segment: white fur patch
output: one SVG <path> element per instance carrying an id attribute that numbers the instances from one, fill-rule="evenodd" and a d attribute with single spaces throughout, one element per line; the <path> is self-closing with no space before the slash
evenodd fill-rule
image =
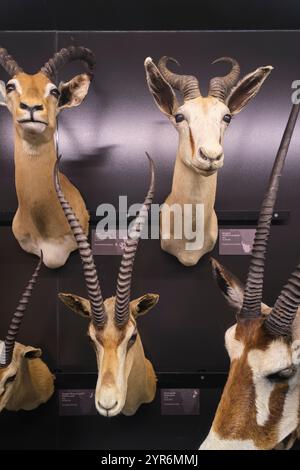
<path id="1" fill-rule="evenodd" d="M 292 344 L 291 349 L 292 347 L 292 361 L 294 365 L 298 365 L 300 362 L 300 340 L 295 340 Z"/>
<path id="2" fill-rule="evenodd" d="M 222 439 L 215 431 L 211 430 L 208 435 L 204 442 L 203 442 L 199 448 L 199 450 L 259 450 L 254 444 L 252 440 L 226 439 Z"/>
<path id="3" fill-rule="evenodd" d="M 8 81 L 7 84 L 14 84 L 16 88 L 16 90 L 20 95 L 22 92 L 22 88 L 20 83 L 19 80 L 15 79 L 12 79 Z"/>
<path id="4" fill-rule="evenodd" d="M 241 357 L 243 353 L 244 349 L 244 347 L 243 343 L 235 338 L 236 331 L 236 327 L 237 325 L 235 324 L 226 331 L 225 336 L 225 345 L 231 360 L 237 359 Z"/>
<path id="5" fill-rule="evenodd" d="M 6 364 L 6 359 L 5 346 L 5 342 L 1 340 L 0 341 L 0 364 Z"/>
<path id="6" fill-rule="evenodd" d="M 46 87 L 45 88 L 44 96 L 45 98 L 49 96 L 51 90 L 58 88 L 52 83 L 47 83 Z"/>
<path id="7" fill-rule="evenodd" d="M 71 252 L 77 249 L 77 245 L 72 235 L 68 235 L 58 240 L 40 240 L 36 242 L 29 238 L 28 239 L 19 241 L 20 244 L 23 249 L 28 252 L 40 256 L 40 252 L 43 251 L 43 263 L 48 267 L 53 269 L 58 268 L 64 265 L 68 258 Z"/>
<path id="8" fill-rule="evenodd" d="M 268 375 L 291 366 L 291 356 L 287 346 L 279 339 L 272 342 L 265 351 L 256 349 L 252 350 L 248 353 L 248 363 L 252 371 L 254 386 L 255 386 L 256 402 L 256 419 L 258 425 L 263 426 L 268 420 L 270 415 L 269 402 L 271 394 L 276 384 L 271 383 L 267 378 Z"/>
<path id="9" fill-rule="evenodd" d="M 291 389 L 289 391 L 286 396 L 281 421 L 280 419 L 278 434 L 279 438 L 279 442 L 281 441 L 297 428 L 299 421 L 298 413 L 299 407 L 300 394 L 299 381 L 299 370 L 296 375 L 290 384 Z M 297 382 L 293 385 L 293 382 Z"/>

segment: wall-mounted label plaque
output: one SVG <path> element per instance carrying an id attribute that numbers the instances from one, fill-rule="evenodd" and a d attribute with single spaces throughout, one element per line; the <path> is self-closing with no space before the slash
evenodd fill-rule
<path id="1" fill-rule="evenodd" d="M 99 231 L 93 230 L 92 233 L 92 250 L 94 255 L 122 255 L 125 247 L 125 243 L 127 238 L 127 230 L 110 230 L 100 233 Z"/>
<path id="2" fill-rule="evenodd" d="M 63 389 L 59 391 L 59 416 L 71 416 L 94 415 L 98 415 L 95 407 L 94 396 L 95 391 L 92 389 Z"/>
<path id="3" fill-rule="evenodd" d="M 199 405 L 200 389 L 161 389 L 161 415 L 199 415 Z"/>
<path id="4" fill-rule="evenodd" d="M 252 250 L 254 241 L 255 233 L 255 229 L 233 229 L 230 228 L 226 229 L 219 229 L 219 255 L 251 255 Z"/>

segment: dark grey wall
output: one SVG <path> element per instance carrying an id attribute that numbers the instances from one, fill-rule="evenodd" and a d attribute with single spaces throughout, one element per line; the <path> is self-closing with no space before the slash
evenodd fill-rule
<path id="1" fill-rule="evenodd" d="M 216 208 L 220 210 L 258 210 L 265 187 L 290 109 L 291 81 L 300 78 L 298 55 L 299 32 L 246 32 L 150 33 L 0 33 L 0 42 L 22 65 L 26 71 L 34 71 L 58 48 L 74 43 L 90 47 L 97 55 L 97 73 L 86 101 L 78 108 L 62 112 L 59 120 L 60 148 L 63 154 L 63 170 L 79 188 L 92 212 L 102 202 L 116 203 L 120 194 L 128 194 L 129 203 L 141 202 L 147 186 L 148 170 L 144 152 L 149 151 L 157 164 L 157 187 L 155 201 L 162 203 L 170 188 L 177 145 L 177 134 L 164 116 L 158 111 L 146 86 L 143 65 L 144 58 L 149 55 L 156 59 L 163 55 L 175 56 L 181 63 L 183 72 L 197 74 L 203 91 L 207 90 L 209 78 L 224 72 L 224 65 L 209 65 L 217 57 L 228 55 L 238 58 L 243 75 L 262 65 L 273 64 L 274 70 L 257 97 L 232 121 L 225 138 L 225 166 L 220 172 Z M 158 241 L 141 241 L 136 261 L 133 295 L 138 296 L 148 291 L 160 293 L 161 298 L 158 306 L 139 322 L 145 349 L 158 371 L 223 370 L 228 366 L 223 344 L 224 330 L 235 320 L 213 283 L 207 256 L 194 268 L 184 268 L 172 257 L 162 252 Z M 56 272 L 44 269 L 20 334 L 20 341 L 42 346 L 49 364 L 64 371 L 94 371 L 96 366 L 93 352 L 85 336 L 86 324 L 57 302 L 56 293 L 60 290 L 85 294 L 79 257 L 75 253 L 64 268 Z M 291 211 L 289 225 L 273 227 L 269 250 L 264 301 L 272 303 L 282 284 L 299 258 L 299 163 L 300 123 L 297 123 L 281 187 L 278 209 Z M 0 293 L 2 301 L 0 327 L 2 337 L 19 295 L 34 267 L 36 259 L 20 250 L 8 227 L 0 228 Z M 0 108 L 0 211 L 13 211 L 16 206 L 13 170 L 12 128 L 10 115 L 5 108 Z M 114 294 L 119 257 L 98 257 L 97 262 L 105 296 Z M 220 257 L 216 249 L 213 254 L 243 279 L 247 270 L 249 257 Z M 79 67 L 65 69 L 62 78 L 69 78 Z"/>

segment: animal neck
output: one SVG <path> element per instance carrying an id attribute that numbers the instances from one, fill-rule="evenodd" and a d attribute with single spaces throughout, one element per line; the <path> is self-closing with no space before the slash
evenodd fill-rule
<path id="1" fill-rule="evenodd" d="M 215 201 L 217 182 L 217 172 L 209 176 L 204 176 L 198 173 L 192 168 L 188 167 L 183 161 L 179 151 L 177 154 L 172 185 L 171 196 L 174 202 L 185 203 L 204 203 L 206 211 L 209 209 L 213 209 Z"/>
<path id="2" fill-rule="evenodd" d="M 134 349 L 134 357 L 132 367 L 128 379 L 128 384 L 126 400 L 123 411 L 124 414 L 133 414 L 141 403 L 150 401 L 152 397 L 152 392 L 155 380 L 156 379 L 149 374 L 149 368 L 147 359 L 145 357 L 141 340 L 138 335 Z"/>
<path id="3" fill-rule="evenodd" d="M 33 203 L 43 204 L 45 202 L 49 203 L 49 188 L 52 188 L 54 193 L 54 188 L 52 183 L 53 175 L 53 169 L 56 158 L 56 151 L 54 141 L 31 143 L 21 138 L 15 132 L 15 176 L 17 196 L 18 196 L 19 207 L 24 208 L 24 206 Z"/>

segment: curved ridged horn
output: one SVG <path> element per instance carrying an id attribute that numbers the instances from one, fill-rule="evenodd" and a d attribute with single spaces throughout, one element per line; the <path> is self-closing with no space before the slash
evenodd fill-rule
<path id="1" fill-rule="evenodd" d="M 0 367 L 7 367 L 11 363 L 15 344 L 17 335 L 18 335 L 21 324 L 23 318 L 33 290 L 35 286 L 38 275 L 42 264 L 43 259 L 43 255 L 41 251 L 40 259 L 37 266 L 20 300 L 15 312 L 12 317 L 8 332 L 4 342 L 4 350 L 0 358 Z"/>
<path id="2" fill-rule="evenodd" d="M 264 324 L 270 334 L 274 336 L 291 336 L 292 332 L 292 325 L 300 304 L 300 266 L 299 264 L 291 275 L 287 283 L 284 287 L 276 302 L 272 311 L 267 317 Z"/>
<path id="3" fill-rule="evenodd" d="M 12 57 L 8 53 L 6 49 L 2 48 L 0 48 L 0 63 L 7 73 L 12 77 L 17 74 L 22 72 L 23 70 L 22 69 Z"/>
<path id="4" fill-rule="evenodd" d="M 174 63 L 179 66 L 179 62 L 175 59 L 167 56 L 160 57 L 158 64 L 158 68 L 160 72 L 167 82 L 174 88 L 182 92 L 185 101 L 193 99 L 201 96 L 199 85 L 197 78 L 193 76 L 176 74 L 170 71 L 167 67 L 167 62 L 170 61 Z"/>
<path id="5" fill-rule="evenodd" d="M 261 307 L 263 288 L 265 261 L 267 246 L 270 230 L 274 207 L 278 190 L 280 179 L 291 139 L 299 112 L 299 104 L 292 106 L 288 121 L 276 156 L 271 175 L 268 188 L 263 201 L 257 226 L 251 260 L 244 295 L 243 305 L 239 316 L 245 318 L 261 316 Z"/>
<path id="6" fill-rule="evenodd" d="M 223 57 L 215 60 L 212 64 L 215 64 L 221 62 L 225 62 L 230 63 L 232 67 L 230 72 L 226 76 L 213 78 L 210 80 L 209 89 L 208 95 L 216 98 L 223 102 L 225 101 L 231 90 L 235 86 L 238 81 L 240 73 L 240 67 L 238 63 L 235 59 L 228 57 Z"/>
<path id="7" fill-rule="evenodd" d="M 47 76 L 51 81 L 54 81 L 56 74 L 60 68 L 71 62 L 76 60 L 80 60 L 84 63 L 86 72 L 92 81 L 96 60 L 95 62 L 95 57 L 91 50 L 84 47 L 74 46 L 70 46 L 70 47 L 62 49 L 58 52 L 41 67 L 40 72 Z"/>
<path id="8" fill-rule="evenodd" d="M 80 223 L 63 193 L 59 181 L 59 164 L 60 156 L 56 162 L 54 168 L 54 183 L 58 199 L 77 243 L 82 263 L 84 275 L 91 307 L 92 320 L 95 326 L 101 328 L 105 325 L 107 318 L 96 268 L 90 245 L 88 239 L 81 226 Z"/>
<path id="9" fill-rule="evenodd" d="M 122 259 L 120 266 L 117 283 L 115 314 L 115 322 L 118 327 L 121 327 L 127 324 L 130 314 L 129 308 L 131 287 L 133 267 L 136 253 L 139 241 L 145 222 L 146 217 L 153 199 L 155 187 L 155 169 L 153 161 L 147 152 L 146 154 L 149 160 L 151 175 L 149 189 L 143 204 L 135 220 L 129 233 Z"/>

